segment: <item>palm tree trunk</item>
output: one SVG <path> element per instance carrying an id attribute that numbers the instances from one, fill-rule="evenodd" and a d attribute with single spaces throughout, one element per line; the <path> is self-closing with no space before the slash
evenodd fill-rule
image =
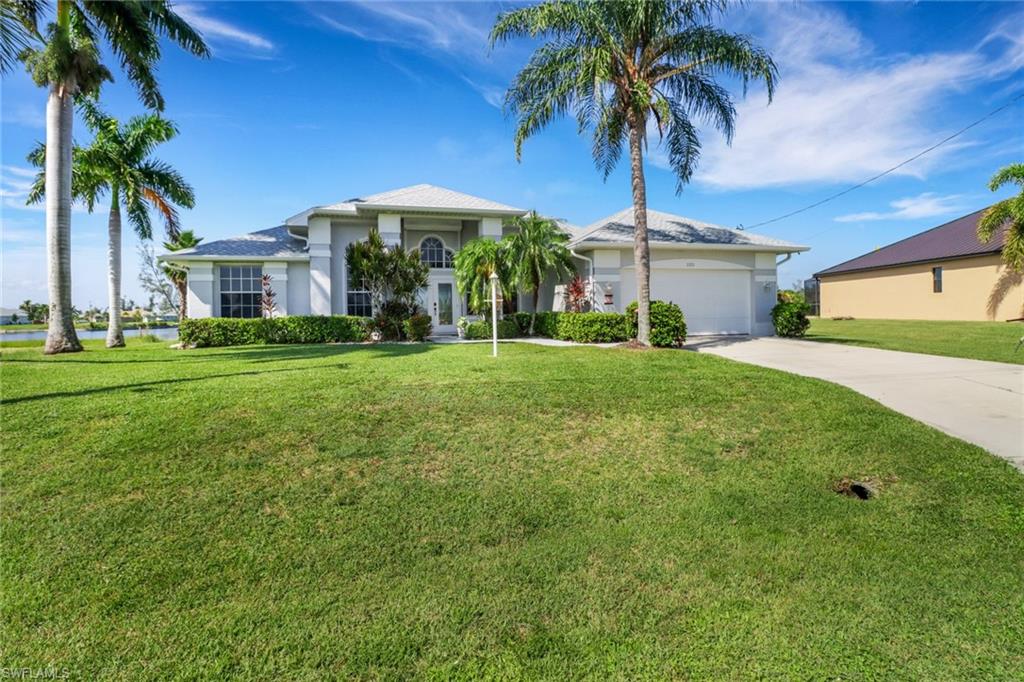
<path id="1" fill-rule="evenodd" d="M 635 230 L 634 247 L 634 261 L 636 272 L 637 310 L 637 342 L 645 346 L 649 345 L 650 331 L 650 258 L 647 225 L 646 188 L 643 165 L 642 134 L 639 124 L 632 115 L 629 125 L 631 167 Z"/>
<path id="2" fill-rule="evenodd" d="M 125 344 L 122 327 L 121 284 L 122 264 L 121 259 L 121 214 L 119 206 L 119 190 L 115 183 L 111 188 L 111 204 L 108 223 L 108 323 L 106 342 L 107 348 L 123 347 Z"/>
<path id="3" fill-rule="evenodd" d="M 174 282 L 179 294 L 178 312 L 179 322 L 187 318 L 187 280 L 183 278 L 181 279 L 176 279 Z"/>
<path id="4" fill-rule="evenodd" d="M 71 171 L 73 111 L 71 89 L 65 82 L 52 85 L 48 97 L 46 113 L 46 149 L 45 176 L 46 232 L 48 259 L 49 322 L 44 354 L 82 351 L 74 326 L 71 291 L 70 242 L 70 218 L 72 198 Z"/>
<path id="5" fill-rule="evenodd" d="M 529 331 L 530 336 L 534 336 L 535 322 L 538 310 L 539 300 L 539 285 L 535 285 L 533 291 L 533 312 L 531 316 Z"/>

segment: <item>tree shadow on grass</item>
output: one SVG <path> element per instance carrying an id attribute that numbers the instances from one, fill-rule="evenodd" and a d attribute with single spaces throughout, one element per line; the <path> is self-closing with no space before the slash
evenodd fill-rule
<path id="1" fill-rule="evenodd" d="M 245 376 L 258 376 L 271 373 L 302 371 L 303 368 L 289 368 L 264 369 L 215 374 L 191 377 L 185 377 L 148 381 L 129 384 L 96 387 L 78 390 L 29 395 L 20 397 L 0 399 L 0 405 L 8 406 L 20 403 L 56 398 L 85 396 L 118 391 L 147 392 L 157 386 L 187 383 L 212 379 L 227 378 Z"/>
<path id="2" fill-rule="evenodd" d="M 202 349 L 197 350 L 212 351 L 199 353 L 194 350 L 182 350 L 179 357 L 159 359 L 136 358 L 92 359 L 87 355 L 61 356 L 57 358 L 50 356 L 2 358 L 2 363 L 47 363 L 70 364 L 161 364 L 240 360 L 260 363 L 328 357 L 362 351 L 372 351 L 383 357 L 407 356 L 429 351 L 434 345 L 426 343 L 383 343 L 379 344 L 311 344 L 244 346 Z M 100 353 L 118 353 L 120 350 L 104 350 Z"/>

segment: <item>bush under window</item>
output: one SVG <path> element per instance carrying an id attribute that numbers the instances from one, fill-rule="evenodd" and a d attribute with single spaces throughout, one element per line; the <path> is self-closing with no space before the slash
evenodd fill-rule
<path id="1" fill-rule="evenodd" d="M 362 342 L 368 339 L 368 319 L 360 317 L 337 315 L 333 316 L 289 316 L 274 318 L 203 318 L 182 320 L 179 329 L 179 339 L 184 346 L 205 347 L 269 344 L 351 342 Z"/>
<path id="2" fill-rule="evenodd" d="M 476 321 L 468 324 L 465 333 L 465 338 L 473 340 L 492 339 L 492 324 L 488 321 Z M 516 322 L 510 319 L 498 320 L 498 326 L 497 331 L 499 339 L 515 338 L 521 336 L 520 330 Z"/>

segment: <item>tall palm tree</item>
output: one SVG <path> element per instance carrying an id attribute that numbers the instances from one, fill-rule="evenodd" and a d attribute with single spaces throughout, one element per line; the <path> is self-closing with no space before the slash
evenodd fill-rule
<path id="1" fill-rule="evenodd" d="M 990 179 L 989 188 L 993 192 L 1008 184 L 1015 184 L 1022 189 L 1016 196 L 1000 201 L 987 209 L 979 222 L 977 230 L 979 240 L 984 243 L 990 241 L 1005 224 L 1006 232 L 1002 252 L 1003 261 L 1009 268 L 1018 272 L 1024 272 L 1024 163 L 1015 163 L 1001 169 Z"/>
<path id="2" fill-rule="evenodd" d="M 164 265 L 162 270 L 175 287 L 178 293 L 178 312 L 179 322 L 187 317 L 187 272 L 176 266 Z M 195 236 L 194 231 L 190 230 L 182 230 L 163 243 L 163 247 L 168 251 L 173 252 L 193 248 L 199 245 L 202 239 Z"/>
<path id="3" fill-rule="evenodd" d="M 46 219 L 50 321 L 44 352 L 48 354 L 82 350 L 74 328 L 71 307 L 70 258 L 70 219 L 72 195 L 71 163 L 72 149 L 73 100 L 81 95 L 96 95 L 102 82 L 112 79 L 111 73 L 100 61 L 99 42 L 101 37 L 120 64 L 147 107 L 159 111 L 165 106 L 153 69 L 160 56 L 160 37 L 166 37 L 197 56 L 209 56 L 209 51 L 200 34 L 174 12 L 168 0 L 124 0 L 120 2 L 97 0 L 57 0 L 55 19 L 41 37 L 41 48 L 24 50 L 21 56 L 37 85 L 48 88 L 46 123 Z"/>
<path id="4" fill-rule="evenodd" d="M 532 293 L 533 311 L 530 323 L 529 334 L 533 334 L 541 287 L 545 277 L 549 273 L 554 274 L 557 279 L 575 273 L 576 268 L 568 248 L 569 236 L 560 229 L 554 221 L 541 217 L 535 211 L 524 217 L 516 217 L 510 224 L 518 229 L 502 240 L 505 245 L 514 283 L 523 291 Z"/>
<path id="5" fill-rule="evenodd" d="M 490 303 L 490 276 L 496 272 L 503 297 L 512 296 L 512 278 L 506 255 L 507 244 L 487 238 L 476 238 L 466 243 L 455 255 L 453 263 L 456 285 L 460 293 L 468 296 L 470 309 L 487 317 Z"/>
<path id="6" fill-rule="evenodd" d="M 109 348 L 125 346 L 121 321 L 122 227 L 122 205 L 130 223 L 140 238 L 149 240 L 153 233 L 148 209 L 153 208 L 163 218 L 168 236 L 173 240 L 180 230 L 176 206 L 190 208 L 194 207 L 194 194 L 191 187 L 178 172 L 165 163 L 149 156 L 156 146 L 177 136 L 177 129 L 173 123 L 156 114 L 133 117 L 123 127 L 118 120 L 104 113 L 90 100 L 82 99 L 79 108 L 85 122 L 94 134 L 93 142 L 86 148 L 74 147 L 72 155 L 72 195 L 83 201 L 91 212 L 99 195 L 107 195 L 110 200 L 108 227 L 108 302 L 110 318 L 105 345 Z M 40 172 L 28 197 L 29 202 L 39 201 L 45 191 L 45 175 Z M 40 144 L 28 157 L 29 161 L 41 169 L 45 164 L 46 148 Z"/>
<path id="7" fill-rule="evenodd" d="M 513 82 L 506 95 L 506 106 L 516 118 L 515 152 L 520 159 L 524 142 L 558 116 L 573 112 L 581 129 L 593 129 L 593 160 L 606 179 L 620 158 L 623 142 L 629 140 L 635 231 L 634 248 L 638 301 L 638 343 L 649 344 L 649 254 L 643 157 L 647 142 L 648 123 L 652 120 L 666 144 L 669 162 L 677 178 L 677 195 L 693 175 L 701 147 L 695 120 L 714 126 L 730 140 L 734 129 L 735 110 L 729 92 L 715 80 L 722 76 L 739 78 L 745 90 L 751 79 L 765 83 L 770 101 L 778 74 L 771 57 L 745 36 L 726 32 L 712 25 L 727 5 L 726 0 L 619 0 L 611 3 L 588 0 L 550 0 L 542 3 L 505 12 L 499 16 L 491 34 L 491 44 L 521 37 L 546 39 Z"/>

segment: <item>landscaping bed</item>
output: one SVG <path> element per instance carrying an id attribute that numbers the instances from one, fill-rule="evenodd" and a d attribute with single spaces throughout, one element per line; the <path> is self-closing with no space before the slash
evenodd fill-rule
<path id="1" fill-rule="evenodd" d="M 1024 477 L 1006 463 L 836 385 L 693 353 L 508 345 L 496 359 L 485 344 L 255 346 L 178 351 L 129 339 L 127 349 L 108 351 L 89 341 L 83 354 L 45 357 L 36 349 L 2 350 L 2 516 L 3 666 L 65 668 L 72 679 L 261 678 L 545 678 L 1020 679 L 1024 672 Z M 871 488 L 869 500 L 848 494 L 859 481 Z"/>

